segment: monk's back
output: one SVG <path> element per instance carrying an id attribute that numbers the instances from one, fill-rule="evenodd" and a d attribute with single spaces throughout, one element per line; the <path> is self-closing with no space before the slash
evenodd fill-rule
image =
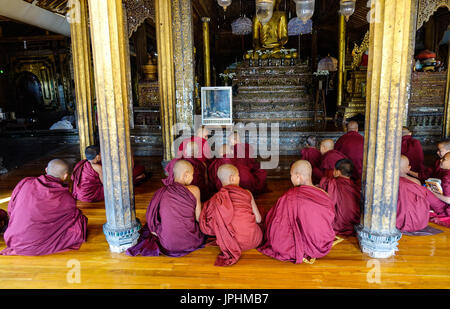
<path id="1" fill-rule="evenodd" d="M 102 201 L 104 197 L 103 185 L 97 172 L 93 168 L 89 161 L 85 160 L 81 160 L 76 166 L 75 165 L 72 176 L 73 186 L 73 190 L 72 194 L 75 199 L 85 202 L 93 202 Z"/>

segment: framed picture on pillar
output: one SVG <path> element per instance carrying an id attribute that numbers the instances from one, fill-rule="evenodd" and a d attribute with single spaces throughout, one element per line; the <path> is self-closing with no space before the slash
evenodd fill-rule
<path id="1" fill-rule="evenodd" d="M 201 103 L 202 121 L 202 125 L 232 125 L 232 87 L 201 87 Z"/>

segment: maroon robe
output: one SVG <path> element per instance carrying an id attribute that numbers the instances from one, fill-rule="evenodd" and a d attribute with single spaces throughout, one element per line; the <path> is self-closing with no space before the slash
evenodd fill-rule
<path id="1" fill-rule="evenodd" d="M 354 226 L 360 223 L 360 187 L 354 183 L 351 179 L 343 177 L 331 178 L 323 177 L 319 186 L 327 192 L 334 205 L 335 213 L 335 218 L 333 224 L 333 228 L 337 234 L 346 235 L 354 235 Z"/>
<path id="2" fill-rule="evenodd" d="M 443 195 L 446 196 L 450 196 L 450 170 L 442 169 L 440 169 L 440 172 L 441 186 L 443 190 Z"/>
<path id="3" fill-rule="evenodd" d="M 204 163 L 198 159 L 192 158 L 187 158 L 181 157 L 183 158 L 175 159 L 171 160 L 165 169 L 167 173 L 169 178 L 173 177 L 173 170 L 175 163 L 179 160 L 184 160 L 190 162 L 194 169 L 193 181 L 192 179 L 191 185 L 195 185 L 200 189 L 201 195 L 201 200 L 203 201 L 207 200 L 210 196 L 210 194 L 207 179 L 207 171 L 206 167 Z"/>
<path id="4" fill-rule="evenodd" d="M 322 159 L 320 167 L 322 174 L 322 176 L 328 177 L 332 177 L 334 169 L 335 169 L 336 162 L 342 159 L 348 159 L 345 155 L 340 152 L 340 151 L 334 149 L 325 153 L 322 157 Z"/>
<path id="5" fill-rule="evenodd" d="M 309 186 L 299 186 L 291 189 L 282 196 L 274 207 L 270 209 L 265 220 L 265 231 L 263 244 L 257 249 L 262 253 L 276 259 L 283 261 L 289 261 L 295 263 L 302 263 L 304 258 L 319 258 L 328 254 L 331 249 L 335 237 L 335 233 L 333 229 L 334 213 L 334 208 L 333 203 L 325 192 L 315 187 Z"/>
<path id="6" fill-rule="evenodd" d="M 360 179 L 362 172 L 363 161 L 364 145 L 364 137 L 356 131 L 350 131 L 342 136 L 336 141 L 334 149 L 339 151 L 346 156 L 352 161 L 355 168 L 355 177 Z"/>
<path id="7" fill-rule="evenodd" d="M 237 168 L 239 172 L 240 180 L 239 186 L 252 192 L 252 194 L 257 195 L 263 193 L 267 191 L 266 183 L 267 173 L 265 170 L 259 168 L 259 162 L 252 165 L 248 165 L 248 160 L 244 159 L 236 158 L 233 161 L 233 165 Z"/>
<path id="8" fill-rule="evenodd" d="M 73 182 L 73 187 L 72 194 L 75 199 L 85 202 L 96 202 L 104 200 L 104 192 L 103 185 L 98 174 L 92 167 L 92 166 L 88 160 L 82 160 L 75 165 L 71 178 Z"/>
<path id="9" fill-rule="evenodd" d="M 259 226 L 256 222 L 255 216 L 252 210 L 252 197 L 247 190 L 234 185 L 228 185 L 223 187 L 208 201 L 203 206 L 200 217 L 200 228 L 203 233 L 209 235 L 216 236 L 216 241 L 222 252 L 218 256 L 215 263 L 216 266 L 229 266 L 234 264 L 239 260 L 242 251 L 256 248 L 260 243 L 262 239 L 262 232 Z"/>
<path id="10" fill-rule="evenodd" d="M 175 182 L 170 177 L 162 181 L 166 185 L 156 191 L 147 209 L 146 216 L 147 222 L 146 226 L 142 229 L 140 238 L 138 244 L 128 249 L 127 254 L 133 256 L 139 255 L 146 256 L 159 256 L 161 253 L 168 256 L 175 257 L 183 256 L 202 247 L 206 238 L 201 231 L 198 223 L 195 218 L 196 198 L 185 186 Z"/>
<path id="11" fill-rule="evenodd" d="M 8 207 L 8 213 L 10 217 L 8 228 L 4 234 L 5 243 L 7 247 L 0 254 L 5 255 L 19 255 L 32 256 L 45 255 L 63 251 L 79 249 L 82 243 L 86 241 L 87 233 L 87 219 L 76 206 L 76 201 L 72 196 L 67 185 L 57 178 L 47 175 L 36 177 L 28 177 L 19 182 L 13 192 Z"/>
<path id="12" fill-rule="evenodd" d="M 420 141 L 416 139 L 409 135 L 407 135 L 402 137 L 401 154 L 406 156 L 409 160 L 410 166 L 411 166 L 411 170 L 415 172 L 420 173 L 424 170 L 424 155 L 422 147 Z"/>
<path id="13" fill-rule="evenodd" d="M 304 147 L 301 151 L 301 159 L 310 162 L 311 165 L 313 170 L 312 171 L 312 179 L 314 184 L 318 184 L 319 183 L 322 176 L 322 173 L 320 169 L 321 159 L 322 161 L 322 156 L 320 152 L 317 148 L 311 147 Z"/>
<path id="14" fill-rule="evenodd" d="M 211 190 L 217 192 L 222 188 L 222 184 L 220 180 L 217 175 L 218 170 L 220 166 L 226 164 L 230 164 L 234 165 L 233 159 L 232 158 L 228 158 L 224 157 L 226 158 L 217 158 L 212 161 L 208 167 L 208 178 Z"/>
<path id="15" fill-rule="evenodd" d="M 430 208 L 438 214 L 447 214 L 447 205 L 436 197 L 431 191 L 424 187 L 413 182 L 405 177 L 400 177 L 397 210 L 396 226 L 400 231 L 411 232 L 422 230 L 428 225 L 430 214 Z"/>
<path id="16" fill-rule="evenodd" d="M 141 179 L 137 179 L 138 176 L 145 173 L 145 167 L 140 165 L 136 165 L 136 163 L 133 168 L 133 182 L 136 186 L 138 182 L 142 181 L 145 177 Z"/>
<path id="17" fill-rule="evenodd" d="M 192 137 L 184 139 L 180 145 L 178 151 L 176 158 L 182 158 L 183 156 L 183 150 L 186 144 L 193 141 L 197 144 L 199 151 L 198 158 L 195 158 L 207 164 L 208 164 L 211 158 L 212 158 L 210 145 L 209 145 L 207 140 L 201 137 L 196 136 L 192 136 Z"/>
<path id="18" fill-rule="evenodd" d="M 420 172 L 419 173 L 419 178 L 423 183 L 426 179 L 431 178 L 435 178 L 440 179 L 442 178 L 444 173 L 442 169 L 440 167 L 440 161 L 441 159 L 440 158 L 436 160 L 434 166 L 432 167 L 426 167 Z"/>

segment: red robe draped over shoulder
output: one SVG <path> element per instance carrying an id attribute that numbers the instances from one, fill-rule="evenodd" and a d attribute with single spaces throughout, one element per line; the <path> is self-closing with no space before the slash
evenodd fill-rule
<path id="1" fill-rule="evenodd" d="M 342 159 L 348 159 L 344 154 L 337 150 L 333 149 L 325 153 L 322 157 L 320 168 L 322 172 L 322 176 L 328 177 L 332 177 L 334 169 L 335 169 L 336 162 Z"/>
<path id="2" fill-rule="evenodd" d="M 71 178 L 73 182 L 73 189 L 72 194 L 75 199 L 85 202 L 96 202 L 104 200 L 104 190 L 103 185 L 100 179 L 98 174 L 92 167 L 92 166 L 88 160 L 82 160 L 75 165 Z"/>
<path id="3" fill-rule="evenodd" d="M 446 204 L 438 199 L 431 191 L 424 187 L 413 182 L 405 177 L 400 177 L 397 210 L 396 226 L 400 231 L 411 232 L 422 230 L 428 225 L 430 214 L 429 215 L 430 208 L 438 214 L 446 214 Z"/>
<path id="4" fill-rule="evenodd" d="M 355 169 L 355 177 L 360 179 L 362 172 L 363 161 L 364 145 L 364 137 L 356 131 L 350 131 L 343 135 L 336 141 L 334 149 L 339 151 L 347 157 L 353 162 Z"/>
<path id="5" fill-rule="evenodd" d="M 331 178 L 323 177 L 319 186 L 327 192 L 334 205 L 335 217 L 333 224 L 333 228 L 337 234 L 346 235 L 354 235 L 354 226 L 360 223 L 360 187 L 357 185 L 350 179 L 343 177 Z"/>
<path id="6" fill-rule="evenodd" d="M 209 235 L 216 236 L 221 252 L 218 256 L 215 263 L 216 266 L 227 266 L 235 264 L 239 259 L 242 251 L 256 248 L 260 243 L 262 239 L 262 232 L 256 221 L 251 204 L 252 198 L 248 191 L 235 185 L 228 185 L 223 187 L 208 201 L 204 205 L 200 217 L 200 228 L 203 233 Z"/>
<path id="7" fill-rule="evenodd" d="M 440 169 L 440 173 L 439 174 L 441 181 L 441 186 L 443 190 L 443 195 L 446 196 L 450 196 L 450 170 L 442 169 Z"/>
<path id="8" fill-rule="evenodd" d="M 57 178 L 47 175 L 36 177 L 28 177 L 19 182 L 13 192 L 8 207 L 8 213 L 10 217 L 8 228 L 4 234 L 5 243 L 7 247 L 0 254 L 5 255 L 19 255 L 32 256 L 45 255 L 63 251 L 79 249 L 82 243 L 86 241 L 87 233 L 87 219 L 76 206 L 76 201 L 72 196 L 67 185 Z"/>
<path id="9" fill-rule="evenodd" d="M 409 135 L 407 135 L 402 137 L 401 154 L 408 157 L 412 172 L 413 171 L 419 173 L 424 170 L 424 155 L 422 147 L 420 141 L 416 139 Z"/>
<path id="10" fill-rule="evenodd" d="M 312 179 L 314 184 L 318 184 L 319 183 L 322 176 L 322 172 L 321 172 L 320 168 L 322 157 L 321 153 L 320 152 L 317 148 L 311 147 L 305 147 L 300 151 L 301 159 L 310 162 L 311 165 L 313 170 L 312 171 Z"/>
<path id="11" fill-rule="evenodd" d="M 197 159 L 207 164 L 209 163 L 211 158 L 212 158 L 210 145 L 209 145 L 207 140 L 201 137 L 196 136 L 192 136 L 192 137 L 184 139 L 180 145 L 178 151 L 176 158 L 182 158 L 182 153 L 184 148 L 187 143 L 194 141 L 197 145 L 199 150 L 199 154 Z"/>
<path id="12" fill-rule="evenodd" d="M 198 223 L 195 219 L 196 198 L 186 187 L 178 183 L 174 182 L 172 178 L 163 179 L 165 186 L 156 191 L 147 209 L 146 215 L 147 223 L 145 227 L 141 230 L 141 236 L 137 244 L 127 250 L 127 254 L 133 256 L 139 255 L 146 256 L 159 256 L 161 253 L 168 256 L 175 257 L 183 256 L 204 246 L 205 237 L 201 231 Z"/>
<path id="13" fill-rule="evenodd" d="M 315 187 L 309 186 L 299 186 L 291 189 L 284 194 L 277 202 L 277 203 L 268 213 L 265 220 L 265 226 L 264 239 L 263 244 L 257 249 L 262 253 L 273 258 L 283 261 L 289 261 L 295 263 L 302 263 L 304 258 L 319 258 L 328 254 L 331 249 L 335 237 L 335 233 L 333 229 L 334 213 L 334 208 L 333 203 L 326 192 Z"/>

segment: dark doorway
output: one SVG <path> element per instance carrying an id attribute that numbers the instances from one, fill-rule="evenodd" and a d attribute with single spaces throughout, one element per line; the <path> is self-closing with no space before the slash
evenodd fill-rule
<path id="1" fill-rule="evenodd" d="M 29 118 L 33 117 L 37 112 L 43 104 L 43 98 L 41 84 L 37 76 L 30 72 L 26 71 L 20 73 L 16 79 L 16 113 L 18 117 Z"/>

